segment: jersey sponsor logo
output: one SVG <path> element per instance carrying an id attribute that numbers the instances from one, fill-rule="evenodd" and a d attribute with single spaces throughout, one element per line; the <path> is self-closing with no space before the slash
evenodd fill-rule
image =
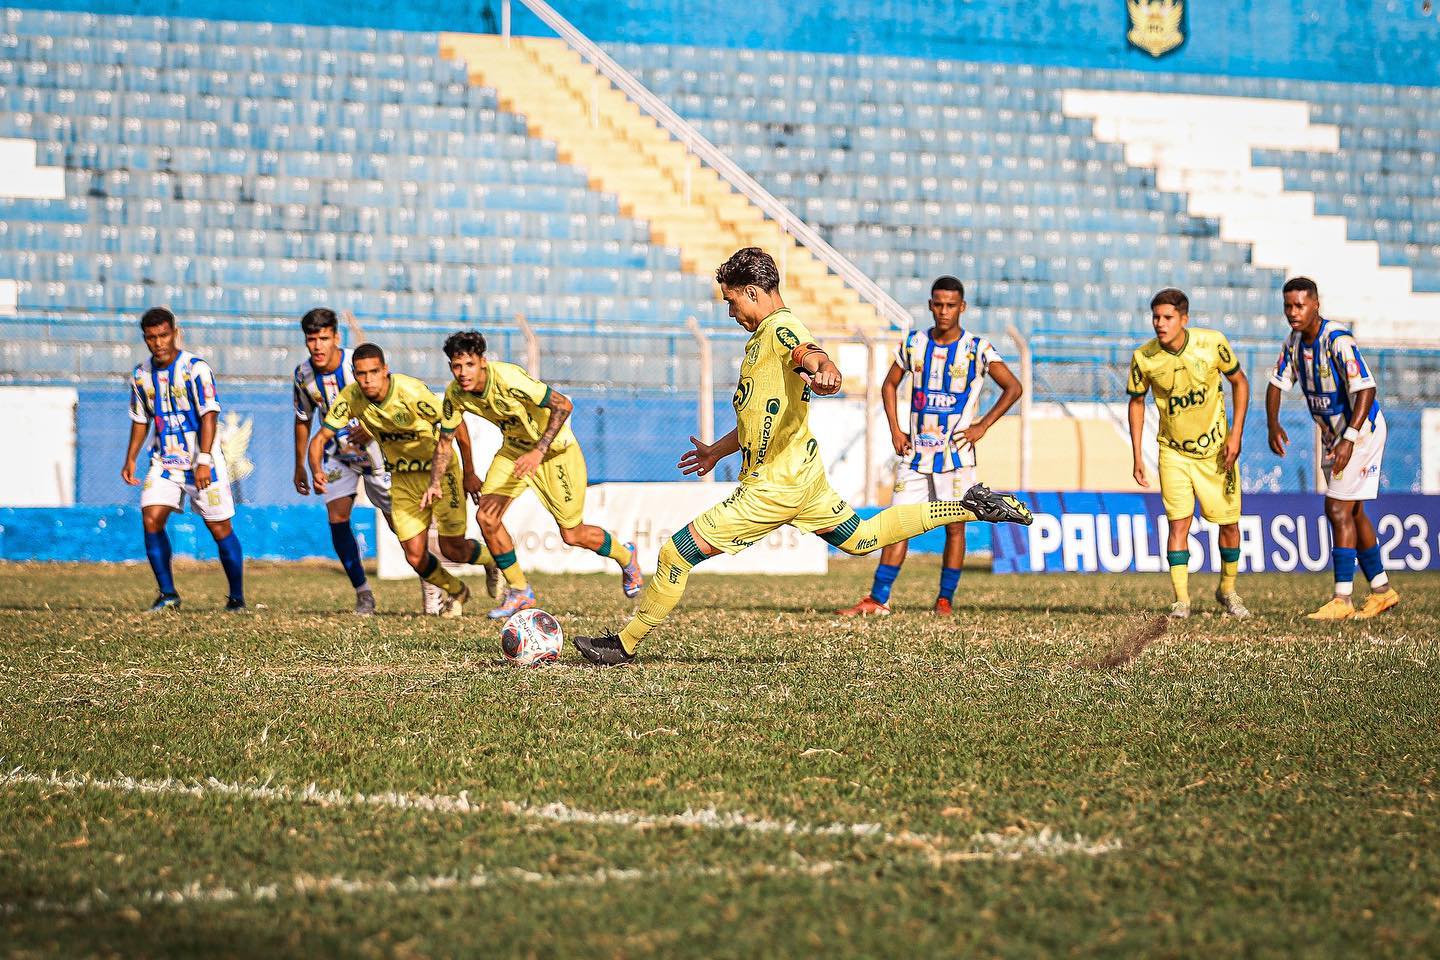
<path id="1" fill-rule="evenodd" d="M 752 395 L 753 391 L 753 382 L 752 378 L 746 377 L 742 377 L 739 381 L 734 395 L 732 401 L 734 408 L 738 412 L 744 409 Z"/>
<path id="2" fill-rule="evenodd" d="M 393 473 L 399 473 L 429 471 L 432 465 L 431 460 L 425 460 L 406 458 L 401 458 L 392 462 L 387 458 L 385 462 L 386 471 Z"/>
<path id="3" fill-rule="evenodd" d="M 945 448 L 948 444 L 948 437 L 942 434 L 927 432 L 922 432 L 914 437 L 913 443 L 916 449 L 935 450 Z"/>
<path id="4" fill-rule="evenodd" d="M 767 452 L 769 443 L 771 441 L 775 417 L 781 412 L 781 401 L 777 398 L 770 398 L 766 404 L 766 415 L 763 421 L 760 442 L 755 461 L 756 466 L 763 462 Z"/>
<path id="5" fill-rule="evenodd" d="M 1169 443 L 1187 453 L 1192 454 L 1202 454 L 1207 452 L 1224 440 L 1226 432 L 1224 423 L 1218 423 L 1205 433 L 1193 439 L 1181 441 L 1170 439 Z"/>
<path id="6" fill-rule="evenodd" d="M 789 328 L 783 326 L 776 329 L 776 337 L 780 344 L 788 350 L 793 350 L 800 345 L 798 338 Z"/>
<path id="7" fill-rule="evenodd" d="M 452 418 L 454 414 L 454 406 L 452 401 L 448 396 L 444 398 L 442 405 L 444 419 L 448 420 Z"/>
<path id="8" fill-rule="evenodd" d="M 1142 391 L 1145 387 L 1145 378 L 1142 369 L 1138 363 L 1132 362 L 1130 376 L 1131 389 L 1137 392 Z"/>
<path id="9" fill-rule="evenodd" d="M 862 539 L 855 544 L 853 550 L 858 553 L 864 553 L 873 550 L 878 544 L 878 537 L 870 537 Z"/>
<path id="10" fill-rule="evenodd" d="M 434 407 L 429 402 L 421 400 L 416 403 L 416 410 L 422 416 L 432 421 L 438 419 L 438 414 Z"/>
<path id="11" fill-rule="evenodd" d="M 1357 378 L 1360 374 L 1360 369 L 1358 361 L 1352 357 L 1345 362 L 1345 367 L 1347 378 Z"/>
<path id="12" fill-rule="evenodd" d="M 1233 364 L 1233 357 L 1228 347 L 1225 343 L 1220 343 L 1217 348 L 1217 354 L 1222 365 L 1227 368 Z"/>
<path id="13" fill-rule="evenodd" d="M 523 388 L 513 387 L 508 389 L 509 395 L 514 399 L 521 402 L 531 401 L 530 397 Z"/>
<path id="14" fill-rule="evenodd" d="M 343 399 L 337 399 L 330 409 L 330 414 L 334 419 L 349 418 L 350 409 L 349 402 Z"/>
<path id="15" fill-rule="evenodd" d="M 953 410 L 959 405 L 959 395 L 951 393 L 938 391 L 926 391 L 917 389 L 912 392 L 912 408 L 917 411 L 946 412 Z"/>
<path id="16" fill-rule="evenodd" d="M 1172 394 L 1168 399 L 1167 415 L 1172 416 L 1178 411 L 1202 405 L 1206 401 L 1208 393 L 1206 387 L 1197 387 L 1182 395 Z"/>
<path id="17" fill-rule="evenodd" d="M 382 443 L 400 443 L 413 441 L 419 438 L 419 434 L 415 431 L 380 431 L 378 438 Z"/>
<path id="18" fill-rule="evenodd" d="M 805 462 L 807 463 L 814 459 L 818 452 L 818 441 L 813 437 L 806 442 L 806 455 Z"/>

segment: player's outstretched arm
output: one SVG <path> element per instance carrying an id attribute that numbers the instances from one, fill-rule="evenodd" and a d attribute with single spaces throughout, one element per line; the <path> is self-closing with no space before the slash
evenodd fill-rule
<path id="1" fill-rule="evenodd" d="M 694 436 L 689 437 L 693 447 L 681 456 L 678 466 L 683 475 L 704 476 L 712 471 L 721 460 L 739 450 L 738 427 L 714 443 L 707 445 Z"/>
<path id="2" fill-rule="evenodd" d="M 822 396 L 829 396 L 838 393 L 842 386 L 842 376 L 838 368 L 823 349 L 818 344 L 812 342 L 800 344 L 792 349 L 791 354 L 792 360 L 798 368 L 813 392 Z"/>
<path id="3" fill-rule="evenodd" d="M 912 452 L 912 441 L 908 433 L 901 427 L 898 417 L 898 389 L 907 371 L 898 363 L 893 362 L 881 386 L 882 402 L 890 429 L 893 448 L 897 456 L 903 457 Z"/>
<path id="4" fill-rule="evenodd" d="M 122 480 L 128 485 L 134 486 L 140 484 L 141 480 L 135 476 L 136 464 L 139 452 L 148 433 L 148 421 L 138 423 L 132 421 L 126 456 L 121 472 Z"/>
<path id="5" fill-rule="evenodd" d="M 311 475 L 313 479 L 313 492 L 318 495 L 324 493 L 327 485 L 327 480 L 322 464 L 323 453 L 326 445 L 335 435 L 336 431 L 328 425 L 323 424 L 316 430 L 310 440 L 308 451 L 308 461 Z"/>
<path id="6" fill-rule="evenodd" d="M 1234 421 L 1226 441 L 1225 450 L 1224 470 L 1229 471 L 1237 463 L 1242 449 L 1243 435 L 1248 409 L 1250 390 L 1248 379 L 1242 368 L 1237 366 L 1235 370 L 1226 376 L 1232 387 L 1234 410 Z"/>
<path id="7" fill-rule="evenodd" d="M 1150 484 L 1146 476 L 1144 467 L 1142 449 L 1146 397 L 1142 395 L 1131 395 L 1127 410 L 1132 449 L 1132 474 L 1137 484 L 1143 488 L 1148 488 Z"/>
<path id="8" fill-rule="evenodd" d="M 1277 456 L 1284 457 L 1290 440 L 1279 420 L 1279 413 L 1282 396 L 1282 391 L 1272 382 L 1267 388 L 1265 405 L 1266 409 L 1268 439 L 1269 447 Z"/>

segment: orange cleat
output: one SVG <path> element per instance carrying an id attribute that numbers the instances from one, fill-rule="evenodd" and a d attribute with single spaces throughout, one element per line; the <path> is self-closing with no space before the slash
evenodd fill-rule
<path id="1" fill-rule="evenodd" d="M 888 616 L 893 612 L 886 604 L 876 601 L 868 595 L 852 607 L 835 611 L 838 615 L 846 617 L 865 616 Z"/>
<path id="2" fill-rule="evenodd" d="M 1348 599 L 1340 597 L 1334 597 L 1324 605 L 1314 612 L 1308 615 L 1308 619 L 1320 621 L 1331 621 L 1348 619 L 1355 615 L 1355 610 L 1352 602 Z"/>
<path id="3" fill-rule="evenodd" d="M 943 597 L 938 597 L 935 602 L 932 611 L 936 616 L 950 616 L 952 613 L 952 603 L 951 599 Z"/>
<path id="4" fill-rule="evenodd" d="M 1392 588 L 1383 592 L 1372 592 L 1359 610 L 1354 613 L 1354 619 L 1371 619 L 1399 605 L 1400 599 L 1399 593 Z"/>

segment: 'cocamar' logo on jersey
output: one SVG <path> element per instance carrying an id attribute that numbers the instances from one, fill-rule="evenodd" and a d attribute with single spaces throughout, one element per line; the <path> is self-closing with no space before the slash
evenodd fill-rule
<path id="1" fill-rule="evenodd" d="M 742 377 L 739 381 L 734 395 L 732 401 L 734 407 L 737 412 L 743 410 L 750 398 L 753 392 L 753 379 L 746 377 Z"/>
<path id="2" fill-rule="evenodd" d="M 1182 441 L 1170 441 L 1172 445 L 1190 454 L 1203 454 L 1211 450 L 1225 438 L 1225 423 L 1218 423 L 1205 433 L 1194 439 Z"/>
<path id="3" fill-rule="evenodd" d="M 1172 394 L 1168 399 L 1167 415 L 1173 415 L 1179 410 L 1183 410 L 1202 405 L 1207 397 L 1207 390 L 1203 387 L 1197 387 L 1182 395 Z"/>

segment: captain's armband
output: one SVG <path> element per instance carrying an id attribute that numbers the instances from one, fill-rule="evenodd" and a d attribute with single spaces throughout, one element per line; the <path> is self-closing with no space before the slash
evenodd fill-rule
<path id="1" fill-rule="evenodd" d="M 800 343 L 791 350 L 791 358 L 793 363 L 796 367 L 803 368 L 804 360 L 810 355 L 816 353 L 828 356 L 825 350 L 813 342 Z"/>

